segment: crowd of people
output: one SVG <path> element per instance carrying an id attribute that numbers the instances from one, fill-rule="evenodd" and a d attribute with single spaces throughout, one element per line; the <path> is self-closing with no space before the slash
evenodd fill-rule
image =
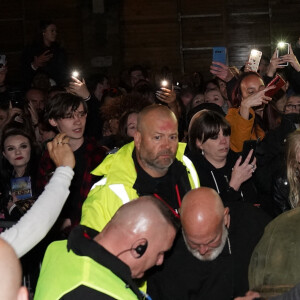
<path id="1" fill-rule="evenodd" d="M 57 28 L 53 21 L 42 21 L 39 39 L 24 50 L 22 61 L 24 81 L 18 90 L 12 90 L 6 79 L 8 63 L 0 69 L 0 145 L 1 149 L 0 180 L 1 237 L 11 245 L 22 263 L 24 283 L 34 299 L 219 299 L 256 299 L 263 295 L 266 280 L 256 280 L 261 261 L 271 252 L 264 245 L 269 242 L 270 232 L 276 221 L 291 223 L 300 204 L 300 38 L 288 54 L 277 58 L 276 51 L 270 59 L 264 55 L 257 72 L 252 71 L 248 61 L 242 69 L 212 61 L 210 69 L 212 77 L 205 80 L 200 72 L 194 72 L 176 80 L 170 69 L 164 65 L 158 73 L 136 64 L 129 69 L 126 78 L 115 80 L 108 74 L 93 74 L 84 78 L 68 72 L 66 52 L 57 41 Z M 10 246 L 2 241 L 0 268 L 7 269 L 9 261 L 17 277 L 7 285 L 14 300 L 20 294 L 25 299 L 29 296 L 19 284 L 20 268 Z M 300 299 L 297 295 L 300 271 L 292 279 L 284 274 L 290 271 L 282 267 L 279 271 L 278 282 L 272 281 L 274 292 L 277 285 L 296 286 L 291 292 L 271 299 Z M 277 87 L 270 83 L 278 73 L 284 80 L 284 86 L 273 95 L 267 94 Z M 300 233 L 296 230 L 286 235 L 286 244 L 290 246 Z M 280 253 L 283 257 L 298 255 L 294 245 L 294 254 Z M 6 228 L 7 221 L 13 222 L 13 227 Z"/>

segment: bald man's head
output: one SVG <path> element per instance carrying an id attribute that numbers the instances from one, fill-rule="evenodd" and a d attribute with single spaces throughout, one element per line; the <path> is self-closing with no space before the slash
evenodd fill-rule
<path id="1" fill-rule="evenodd" d="M 208 188 L 202 187 L 197 189 L 192 190 L 186 194 L 183 200 L 181 208 L 181 221 L 183 229 L 183 232 L 186 244 L 190 252 L 200 260 L 214 260 L 222 251 L 226 242 L 228 234 L 227 229 L 229 225 L 229 209 L 224 207 L 222 202 L 215 190 Z"/>
<path id="2" fill-rule="evenodd" d="M 177 125 L 177 119 L 175 115 L 167 106 L 158 104 L 153 104 L 144 108 L 138 115 L 137 124 L 137 129 L 142 132 L 145 128 L 145 124 L 147 128 L 147 124 L 149 121 L 153 124 L 157 119 L 162 118 L 166 118 L 173 119 L 176 123 Z"/>
<path id="3" fill-rule="evenodd" d="M 138 115 L 137 128 L 134 138 L 138 163 L 151 177 L 162 177 L 167 173 L 168 169 L 175 159 L 178 145 L 178 125 L 176 117 L 172 111 L 166 106 L 154 104 L 143 109 Z"/>
<path id="4" fill-rule="evenodd" d="M 0 285 L 0 289 L 1 299 L 11 300 L 15 300 L 28 299 L 27 289 L 24 287 L 21 288 L 21 276 L 22 272 L 20 263 L 14 251 L 10 245 L 2 239 L 0 237 L 0 273 L 4 276 L 1 276 Z"/>
<path id="5" fill-rule="evenodd" d="M 119 258 L 130 267 L 133 278 L 139 278 L 143 276 L 145 271 L 155 265 L 163 263 L 164 253 L 170 249 L 179 226 L 179 222 L 169 209 L 159 200 L 152 196 L 145 196 L 132 201 L 120 207 L 109 223 L 105 227 L 102 232 L 95 237 L 95 241 L 100 244 L 113 254 Z M 142 248 L 142 254 L 138 249 Z"/>

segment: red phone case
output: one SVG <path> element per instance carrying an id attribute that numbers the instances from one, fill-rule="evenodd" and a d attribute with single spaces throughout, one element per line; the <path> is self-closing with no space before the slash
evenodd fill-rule
<path id="1" fill-rule="evenodd" d="M 280 75 L 276 75 L 276 77 L 266 86 L 268 87 L 274 85 L 276 86 L 276 88 L 269 90 L 266 93 L 265 91 L 265 96 L 272 97 L 284 86 L 286 82 L 283 79 Z"/>

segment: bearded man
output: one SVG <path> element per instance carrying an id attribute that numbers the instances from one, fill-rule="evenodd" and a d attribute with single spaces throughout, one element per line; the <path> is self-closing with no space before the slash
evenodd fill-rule
<path id="1" fill-rule="evenodd" d="M 182 230 L 178 235 L 171 251 L 165 258 L 165 263 L 163 267 L 154 269 L 148 277 L 148 292 L 153 299 L 176 300 L 212 299 L 225 300 L 230 300 L 237 296 L 244 295 L 248 288 L 248 266 L 253 249 L 259 240 L 269 219 L 264 212 L 250 204 L 238 202 L 228 203 L 228 207 L 224 207 L 223 203 L 216 190 L 204 187 L 189 191 L 184 197 L 180 211 Z"/>

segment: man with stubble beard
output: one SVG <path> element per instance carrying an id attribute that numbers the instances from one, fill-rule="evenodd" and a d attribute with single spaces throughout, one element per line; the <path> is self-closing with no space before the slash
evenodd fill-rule
<path id="1" fill-rule="evenodd" d="M 184 156 L 184 152 L 186 144 L 178 143 L 178 125 L 177 120 L 173 112 L 166 106 L 154 104 L 143 109 L 138 116 L 137 131 L 134 137 L 134 141 L 122 147 L 117 153 L 108 155 L 104 161 L 92 172 L 95 175 L 104 177 L 93 186 L 83 206 L 81 224 L 100 231 L 111 218 L 119 207 L 128 202 L 141 196 L 148 195 L 153 195 L 162 201 L 172 210 L 175 215 L 178 215 L 177 211 L 181 204 L 183 196 L 191 189 L 199 186 L 199 182 L 197 174 L 190 160 Z"/>
<path id="2" fill-rule="evenodd" d="M 202 187 L 188 192 L 185 196 L 180 211 L 182 232 L 178 234 L 172 249 L 165 257 L 164 267 L 153 269 L 147 279 L 148 294 L 155 300 L 188 300 L 205 299 L 231 300 L 235 297 L 243 295 L 248 291 L 248 266 L 252 252 L 263 233 L 264 227 L 269 220 L 263 211 L 248 203 L 234 201 L 228 204 L 230 207 L 224 207 L 222 200 L 215 190 L 206 187 Z"/>

